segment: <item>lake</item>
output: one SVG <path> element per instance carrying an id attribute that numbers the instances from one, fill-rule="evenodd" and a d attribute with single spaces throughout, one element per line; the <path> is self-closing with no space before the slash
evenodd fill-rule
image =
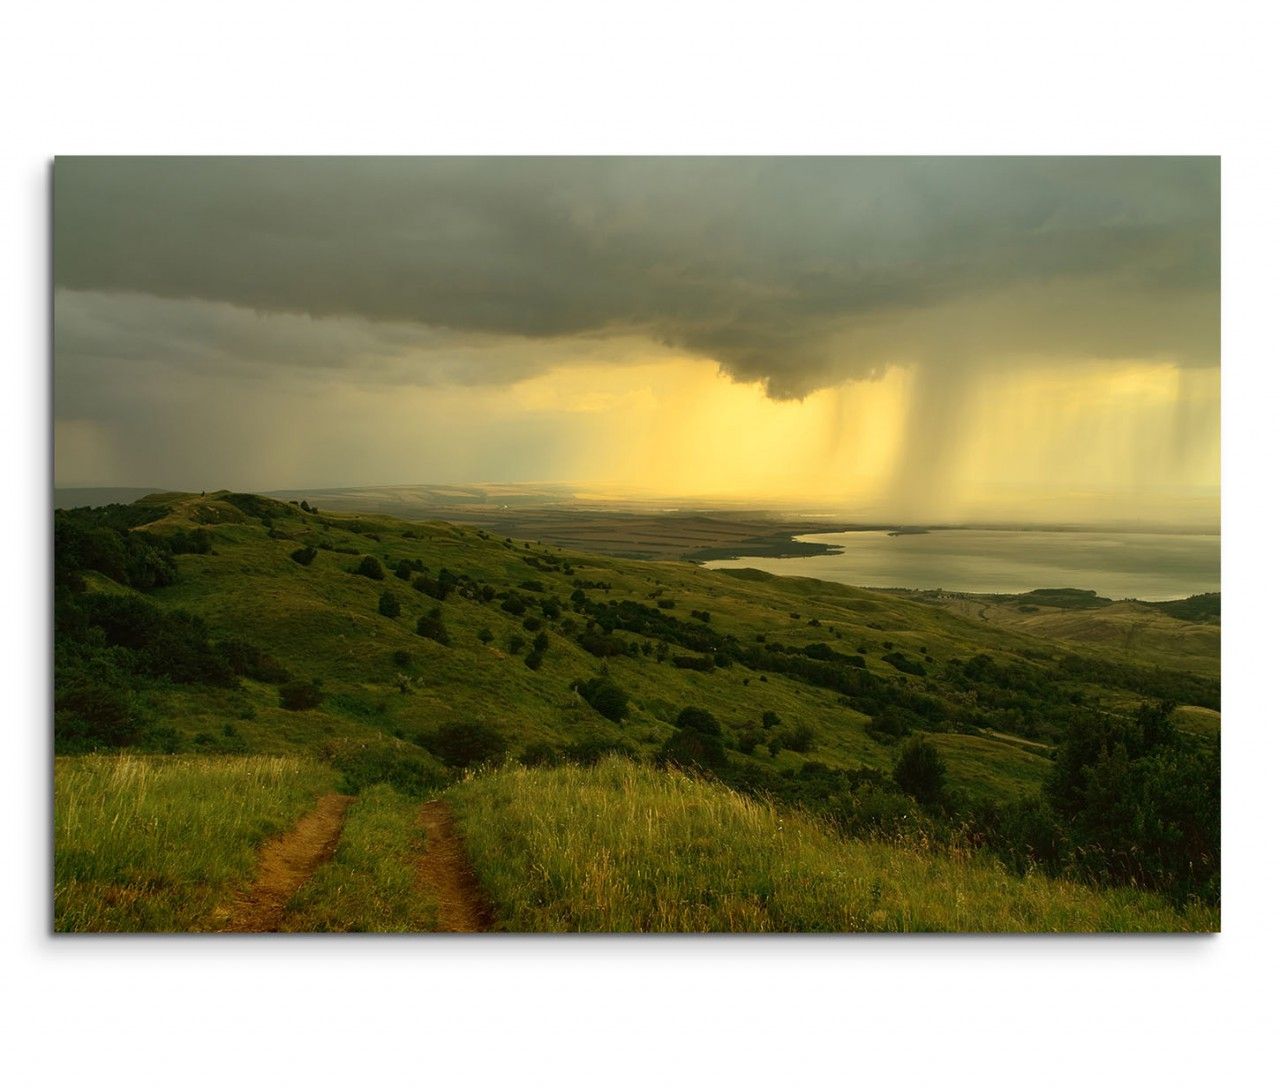
<path id="1" fill-rule="evenodd" d="M 1035 589 L 1067 587 L 1090 590 L 1114 599 L 1171 600 L 1220 589 L 1220 536 L 1212 535 L 1074 531 L 951 529 L 893 536 L 881 530 L 798 535 L 797 540 L 839 546 L 841 553 L 784 559 L 755 557 L 708 561 L 705 566 L 716 569 L 753 568 L 784 576 L 804 576 L 866 587 L 936 589 L 975 593 L 1020 593 Z"/>

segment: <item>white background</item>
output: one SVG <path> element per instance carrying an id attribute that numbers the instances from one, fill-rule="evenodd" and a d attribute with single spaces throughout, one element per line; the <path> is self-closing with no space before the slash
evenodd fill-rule
<path id="1" fill-rule="evenodd" d="M 690 3 L 265 3 L 49 3 L 7 8 L 0 75 L 3 115 L 4 492 L 5 668 L 3 799 L 5 842 L 0 1070 L 15 1084 L 237 1084 L 526 1083 L 1253 1084 L 1274 1076 L 1277 858 L 1276 430 L 1280 423 L 1275 341 L 1277 224 L 1275 29 L 1266 6 L 1241 3 Z M 1198 938 L 415 939 L 50 939 L 48 688 L 49 361 L 48 164 L 53 154 L 159 153 L 730 153 L 1188 153 L 1224 155 L 1224 935 Z"/>

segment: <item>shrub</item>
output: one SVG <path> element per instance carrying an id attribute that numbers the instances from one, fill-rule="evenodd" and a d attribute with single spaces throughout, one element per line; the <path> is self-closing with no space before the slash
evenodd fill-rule
<path id="1" fill-rule="evenodd" d="M 448 783 L 450 777 L 439 764 L 424 752 L 410 745 L 386 740 L 329 742 L 321 750 L 321 757 L 342 772 L 341 790 L 347 793 L 357 793 L 372 785 L 385 782 L 405 794 L 420 795 L 440 788 Z"/>
<path id="2" fill-rule="evenodd" d="M 438 607 L 418 619 L 416 630 L 417 634 L 422 637 L 429 638 L 445 646 L 450 646 L 450 639 L 443 621 L 440 608 Z"/>
<path id="3" fill-rule="evenodd" d="M 514 656 L 522 652 L 525 642 L 524 638 L 518 634 L 514 634 L 509 637 L 507 645 L 509 653 Z"/>
<path id="4" fill-rule="evenodd" d="M 401 613 L 401 606 L 395 595 L 389 590 L 384 590 L 379 599 L 378 611 L 382 616 L 393 619 L 398 617 Z"/>
<path id="5" fill-rule="evenodd" d="M 407 582 L 411 579 L 414 569 L 412 563 L 407 559 L 401 559 L 397 564 L 394 571 L 396 577 Z"/>
<path id="6" fill-rule="evenodd" d="M 879 709 L 872 717 L 866 729 L 874 738 L 884 743 L 910 735 L 914 731 L 923 727 L 925 723 L 923 718 L 906 707 L 890 704 Z"/>
<path id="7" fill-rule="evenodd" d="M 143 722 L 131 692 L 117 680 L 111 681 L 85 677 L 65 687 L 59 686 L 55 700 L 54 732 L 55 748 L 60 752 L 80 752 L 102 747 L 121 747 L 136 743 L 141 737 Z"/>
<path id="8" fill-rule="evenodd" d="M 705 709 L 690 706 L 684 708 L 677 717 L 675 724 L 678 729 L 690 729 L 708 736 L 720 736 L 722 732 L 720 724 L 713 714 Z"/>
<path id="9" fill-rule="evenodd" d="M 618 723 L 626 716 L 629 700 L 628 694 L 608 677 L 597 677 L 586 681 L 580 681 L 575 684 L 575 688 L 588 704 L 605 718 Z"/>
<path id="10" fill-rule="evenodd" d="M 399 649 L 393 652 L 392 657 L 393 663 L 401 668 L 409 668 L 412 664 L 412 658 L 409 652 L 403 649 Z"/>
<path id="11" fill-rule="evenodd" d="M 313 681 L 295 680 L 281 685 L 279 689 L 280 706 L 285 709 L 293 711 L 299 711 L 313 708 L 320 705 L 322 696 L 319 683 Z"/>
<path id="12" fill-rule="evenodd" d="M 635 751 L 625 742 L 602 736 L 592 736 L 575 741 L 565 747 L 564 754 L 567 761 L 582 766 L 593 766 L 608 756 L 617 755 L 630 759 L 635 757 Z"/>
<path id="13" fill-rule="evenodd" d="M 728 762 L 721 736 L 706 733 L 694 728 L 681 728 L 664 743 L 657 756 L 659 764 L 692 768 L 713 769 L 725 766 Z"/>
<path id="14" fill-rule="evenodd" d="M 711 656 L 701 656 L 673 655 L 671 659 L 676 668 L 707 672 L 713 671 L 716 665 L 716 659 Z"/>
<path id="15" fill-rule="evenodd" d="M 944 761 L 932 743 L 916 735 L 907 741 L 893 769 L 893 779 L 902 790 L 923 804 L 936 804 L 941 800 L 946 781 L 946 769 Z"/>
<path id="16" fill-rule="evenodd" d="M 361 560 L 356 569 L 356 574 L 375 580 L 383 580 L 385 576 L 384 569 L 377 558 L 367 554 Z"/>
<path id="17" fill-rule="evenodd" d="M 482 723 L 452 723 L 443 725 L 433 732 L 421 734 L 416 741 L 449 767 L 459 768 L 499 762 L 506 753 L 507 743 L 500 731 Z"/>
<path id="18" fill-rule="evenodd" d="M 480 629 L 477 634 L 478 639 L 486 646 L 493 642 L 495 636 L 490 628 L 486 626 Z"/>
<path id="19" fill-rule="evenodd" d="M 563 762 L 561 752 L 548 742 L 535 742 L 525 747 L 519 758 L 519 762 L 526 767 L 546 767 L 557 766 Z"/>
<path id="20" fill-rule="evenodd" d="M 613 635 L 608 635 L 593 631 L 585 631 L 578 637 L 578 643 L 583 649 L 595 656 L 603 658 L 622 655 L 626 653 L 627 645 L 623 639 Z"/>
<path id="21" fill-rule="evenodd" d="M 777 734 L 776 738 L 780 743 L 782 747 L 800 753 L 806 753 L 812 751 L 816 737 L 815 731 L 810 726 L 802 724 L 796 726 L 789 730 Z"/>
<path id="22" fill-rule="evenodd" d="M 776 727 L 781 724 L 781 717 L 775 711 L 769 710 L 765 710 L 762 714 L 762 724 L 765 729 Z"/>
<path id="23" fill-rule="evenodd" d="M 525 656 L 524 661 L 525 665 L 532 670 L 539 670 L 542 664 L 544 655 L 535 650 Z"/>
<path id="24" fill-rule="evenodd" d="M 213 649 L 225 658 L 236 675 L 243 676 L 266 683 L 283 684 L 292 679 L 290 672 L 281 664 L 261 649 L 241 639 L 229 638 L 218 641 Z"/>
<path id="25" fill-rule="evenodd" d="M 913 661 L 900 652 L 895 651 L 882 655 L 882 660 L 889 664 L 899 671 L 908 674 L 920 676 L 926 676 L 926 671 L 920 663 Z M 891 646 L 891 643 L 885 643 L 886 646 Z"/>
<path id="26" fill-rule="evenodd" d="M 522 625 L 526 631 L 533 633 L 539 631 L 543 626 L 543 620 L 535 616 L 528 616 L 523 621 Z"/>
<path id="27" fill-rule="evenodd" d="M 197 554 L 208 555 L 212 550 L 212 536 L 208 530 L 203 528 L 196 528 L 189 533 L 180 529 L 174 532 L 168 539 L 169 550 L 174 554 Z"/>

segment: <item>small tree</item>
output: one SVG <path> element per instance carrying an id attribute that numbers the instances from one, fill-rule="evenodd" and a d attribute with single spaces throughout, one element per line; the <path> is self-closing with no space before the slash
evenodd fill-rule
<path id="1" fill-rule="evenodd" d="M 668 739 L 658 753 L 659 763 L 684 767 L 712 769 L 724 766 L 727 762 L 723 741 L 718 734 L 709 734 L 688 726 L 680 729 Z"/>
<path id="2" fill-rule="evenodd" d="M 620 687 L 607 677 L 598 677 L 585 681 L 579 681 L 575 686 L 586 702 L 599 713 L 611 721 L 620 722 L 627 713 L 629 699 L 626 693 Z"/>
<path id="3" fill-rule="evenodd" d="M 451 767 L 466 767 L 501 761 L 507 749 L 507 743 L 501 732 L 490 726 L 480 723 L 450 723 L 440 727 L 433 733 L 427 733 L 419 736 L 416 741 L 447 765 Z"/>
<path id="4" fill-rule="evenodd" d="M 380 597 L 378 609 L 380 614 L 391 619 L 397 618 L 401 613 L 401 607 L 399 602 L 393 593 L 389 590 L 384 590 Z"/>
<path id="5" fill-rule="evenodd" d="M 450 640 L 442 617 L 440 608 L 436 607 L 429 613 L 419 618 L 416 629 L 419 636 L 432 639 L 445 646 L 450 645 Z"/>
<path id="6" fill-rule="evenodd" d="M 704 709 L 690 706 L 683 709 L 677 717 L 675 724 L 678 729 L 689 729 L 707 736 L 720 736 L 722 732 L 720 724 L 712 713 Z"/>
<path id="7" fill-rule="evenodd" d="M 313 708 L 320 705 L 322 697 L 319 683 L 312 681 L 296 680 L 282 685 L 279 689 L 280 704 L 282 708 L 293 711 L 299 711 Z"/>
<path id="8" fill-rule="evenodd" d="M 806 753 L 812 751 L 816 738 L 815 731 L 809 725 L 800 724 L 777 735 L 778 739 L 783 747 L 799 753 Z"/>
<path id="9" fill-rule="evenodd" d="M 374 580 L 383 580 L 385 576 L 384 570 L 381 564 L 375 556 L 367 555 L 362 558 L 355 573 Z"/>
<path id="10" fill-rule="evenodd" d="M 946 780 L 946 769 L 944 761 L 932 743 L 917 734 L 907 741 L 894 767 L 893 774 L 894 780 L 902 790 L 924 804 L 934 804 L 941 801 Z"/>

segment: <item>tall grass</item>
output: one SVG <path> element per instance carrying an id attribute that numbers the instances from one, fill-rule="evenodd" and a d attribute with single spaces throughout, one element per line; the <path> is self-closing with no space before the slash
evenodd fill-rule
<path id="1" fill-rule="evenodd" d="M 280 927 L 281 931 L 346 932 L 422 932 L 436 929 L 436 907 L 419 884 L 416 864 L 427 847 L 425 830 L 418 825 L 422 799 L 408 797 L 386 784 L 377 784 L 363 791 L 349 810 L 334 858 L 318 870 L 292 898 Z"/>
<path id="2" fill-rule="evenodd" d="M 125 755 L 59 758 L 54 767 L 54 928 L 59 931 L 192 931 L 214 927 L 213 910 L 232 888 L 252 877 L 258 843 L 292 825 L 334 781 L 334 771 L 312 761 L 288 757 L 142 757 Z"/>
<path id="3" fill-rule="evenodd" d="M 1216 930 L 1218 913 L 1200 909 L 1183 915 L 1153 896 L 1129 890 L 1098 890 L 1034 875 L 1020 879 L 985 859 L 931 849 L 928 844 L 894 845 L 843 840 L 813 820 L 775 810 L 717 785 L 615 759 L 593 768 L 510 769 L 461 782 L 449 794 L 479 878 L 494 903 L 500 927 L 518 931 L 674 932 L 833 931 L 951 931 L 1030 932 Z"/>

